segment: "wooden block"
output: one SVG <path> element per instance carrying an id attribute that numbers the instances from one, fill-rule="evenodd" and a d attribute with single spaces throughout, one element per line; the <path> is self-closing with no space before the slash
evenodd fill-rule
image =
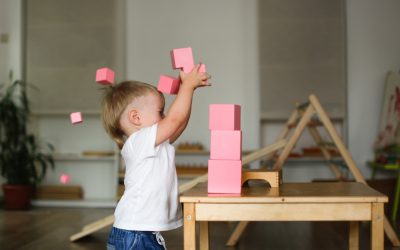
<path id="1" fill-rule="evenodd" d="M 172 66 L 174 69 L 178 69 L 178 68 L 182 69 L 185 73 L 189 73 L 193 68 L 195 64 L 194 63 L 192 48 L 191 47 L 187 47 L 185 48 L 181 48 L 173 49 L 171 52 L 171 56 Z"/>
<path id="2" fill-rule="evenodd" d="M 209 130 L 241 130 L 241 125 L 240 121 L 241 117 L 241 109 L 240 105 L 232 104 L 210 104 L 209 107 Z"/>
<path id="3" fill-rule="evenodd" d="M 175 78 L 171 76 L 165 75 L 161 75 L 158 82 L 158 86 L 157 89 L 161 92 L 172 95 L 177 94 L 179 90 L 180 84 L 181 83 L 179 78 Z"/>
<path id="4" fill-rule="evenodd" d="M 208 160 L 208 193 L 241 193 L 242 162 L 241 160 Z"/>
<path id="5" fill-rule="evenodd" d="M 108 68 L 101 68 L 96 71 L 96 82 L 103 85 L 113 85 L 115 80 L 115 75 L 114 71 Z"/>
<path id="6" fill-rule="evenodd" d="M 242 134 L 241 130 L 236 130 L 232 131 L 226 130 L 211 130 L 210 153 L 210 159 L 215 160 L 241 160 L 242 150 Z"/>
<path id="7" fill-rule="evenodd" d="M 81 112 L 74 112 L 70 114 L 70 119 L 72 124 L 78 124 L 83 122 L 83 120 Z"/>
<path id="8" fill-rule="evenodd" d="M 70 179 L 71 179 L 69 175 L 67 174 L 62 174 L 60 177 L 60 181 L 62 184 L 66 184 L 69 183 Z"/>

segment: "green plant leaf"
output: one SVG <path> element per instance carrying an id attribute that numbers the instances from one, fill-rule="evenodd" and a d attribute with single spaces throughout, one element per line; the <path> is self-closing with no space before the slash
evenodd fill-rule
<path id="1" fill-rule="evenodd" d="M 27 86 L 25 82 L 17 80 L 7 87 L 5 93 L 0 100 L 0 174 L 7 179 L 8 184 L 31 184 L 35 185 L 45 177 L 49 166 L 52 170 L 55 167 L 52 155 L 54 148 L 52 145 L 47 143 L 48 153 L 43 153 L 34 135 L 27 132 L 27 125 L 30 109 L 26 90 Z"/>

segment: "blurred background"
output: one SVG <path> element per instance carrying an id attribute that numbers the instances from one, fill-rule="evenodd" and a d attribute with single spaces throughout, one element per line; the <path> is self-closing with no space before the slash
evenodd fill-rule
<path id="1" fill-rule="evenodd" d="M 370 171 L 365 162 L 373 157 L 372 145 L 377 135 L 380 120 L 386 72 L 399 69 L 399 34 L 396 30 L 398 20 L 398 1 L 323 1 L 313 0 L 291 1 L 222 0 L 218 1 L 168 1 L 46 0 L 1 0 L 0 5 L 0 83 L 9 83 L 9 73 L 13 72 L 13 79 L 23 79 L 36 88 L 28 88 L 32 110 L 31 129 L 43 140 L 52 143 L 58 156 L 56 171 L 47 173 L 49 182 L 62 172 L 79 173 L 72 181 L 87 186 L 86 194 L 90 197 L 91 189 L 113 196 L 114 191 L 104 187 L 110 181 L 109 174 L 114 173 L 113 158 L 109 163 L 97 162 L 93 165 L 103 164 L 113 166 L 89 168 L 88 175 L 94 176 L 104 170 L 102 187 L 83 183 L 87 178 L 83 173 L 82 164 L 92 164 L 75 156 L 87 151 L 115 151 L 115 146 L 105 133 L 99 120 L 101 89 L 94 81 L 95 69 L 108 66 L 116 72 L 117 80 L 135 79 L 156 85 L 160 74 L 179 75 L 171 66 L 169 51 L 174 48 L 192 46 L 195 62 L 205 62 L 214 86 L 196 91 L 191 120 L 187 129 L 176 144 L 201 144 L 205 150 L 209 150 L 208 105 L 212 103 L 234 103 L 242 106 L 243 151 L 254 150 L 274 142 L 296 104 L 305 102 L 311 93 L 316 94 L 334 122 L 362 172 L 368 176 Z M 301 166 L 286 175 L 289 180 L 305 181 L 315 177 L 330 177 L 330 169 Z M 207 157 L 184 155 L 176 161 L 184 165 L 205 165 Z M 70 123 L 68 114 L 80 110 L 84 116 L 84 123 L 74 127 Z M 313 142 L 307 134 L 295 148 L 300 154 L 303 147 L 312 147 Z M 169 103 L 173 97 L 167 96 Z"/>

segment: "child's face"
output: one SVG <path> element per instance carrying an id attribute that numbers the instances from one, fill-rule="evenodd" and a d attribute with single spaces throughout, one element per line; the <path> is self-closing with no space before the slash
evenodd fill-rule
<path id="1" fill-rule="evenodd" d="M 141 107 L 141 115 L 142 127 L 147 127 L 152 125 L 160 121 L 164 116 L 164 102 L 160 95 L 155 93 L 148 93 L 144 98 L 144 104 L 142 109 Z"/>

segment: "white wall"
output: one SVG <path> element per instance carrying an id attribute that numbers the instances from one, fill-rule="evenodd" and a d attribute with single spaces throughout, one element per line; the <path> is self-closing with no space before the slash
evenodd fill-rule
<path id="1" fill-rule="evenodd" d="M 172 70 L 169 52 L 171 49 L 192 46 L 195 60 L 205 63 L 208 71 L 212 76 L 213 87 L 196 90 L 191 119 L 187 129 L 178 141 L 185 142 L 201 141 L 208 149 L 210 134 L 208 128 L 208 105 L 212 103 L 234 103 L 242 106 L 243 150 L 259 148 L 259 102 L 257 24 L 257 0 L 222 0 L 216 1 L 210 0 L 196 1 L 192 0 L 186 1 L 181 0 L 161 1 L 138 1 L 127 1 L 126 11 L 127 21 L 127 66 L 126 71 L 128 79 L 134 79 L 151 83 L 156 85 L 160 74 L 171 74 L 176 76 L 179 72 Z"/>
<path id="2" fill-rule="evenodd" d="M 347 0 L 347 43 L 348 63 L 347 67 L 348 71 L 348 118 L 349 124 L 348 139 L 350 150 L 355 160 L 363 173 L 365 177 L 370 177 L 370 170 L 366 165 L 366 161 L 373 159 L 373 151 L 372 146 L 378 132 L 379 122 L 383 100 L 384 83 L 387 70 L 400 70 L 400 34 L 399 30 L 400 18 L 400 1 L 396 0 L 385 0 L 381 1 L 371 0 Z"/>
<path id="3" fill-rule="evenodd" d="M 21 22 L 22 24 L 21 15 L 21 0 L 0 0 L 0 34 L 6 34 L 8 37 L 8 43 L 0 43 L 0 83 L 8 83 L 8 75 L 10 70 L 13 70 L 14 79 L 21 79 L 22 75 L 22 37 Z"/>
<path id="4" fill-rule="evenodd" d="M 10 70 L 13 70 L 14 79 L 21 79 L 22 75 L 22 41 L 21 18 L 21 0 L 0 0 L 0 34 L 8 34 L 8 43 L 0 43 L 0 84 L 9 84 L 8 76 Z M 4 179 L 0 175 L 0 183 L 4 183 Z M 0 196 L 2 193 L 2 188 L 0 191 Z"/>
<path id="5" fill-rule="evenodd" d="M 245 149 L 259 148 L 259 106 L 257 14 L 257 1 L 229 0 L 211 1 L 178 0 L 164 1 L 137 1 L 126 0 L 126 23 L 126 74 L 128 79 L 136 79 L 156 83 L 160 74 L 177 74 L 171 67 L 169 52 L 171 48 L 193 46 L 195 59 L 206 63 L 209 73 L 213 76 L 211 88 L 198 90 L 196 94 L 191 121 L 187 130 L 182 137 L 182 141 L 195 140 L 201 141 L 208 147 L 209 133 L 207 124 L 209 103 L 237 103 L 242 105 L 242 123 Z M 372 157 L 372 145 L 378 130 L 383 94 L 385 74 L 389 70 L 400 70 L 400 33 L 398 32 L 400 0 L 348 0 L 346 4 L 347 28 L 347 48 L 348 100 L 349 142 L 350 150 L 365 176 L 369 177 L 369 170 L 364 163 Z M 13 68 L 16 79 L 21 75 L 21 39 L 20 0 L 0 0 L 0 33 L 7 32 L 10 36 L 9 44 L 0 44 L 0 83 L 4 78 L 3 73 Z M 62 152 L 79 152 L 81 148 L 89 148 L 74 141 L 67 141 L 63 144 L 53 140 L 52 142 L 60 143 Z M 96 142 L 93 149 L 108 149 L 113 147 L 107 139 L 101 140 L 97 137 L 84 140 L 85 145 L 92 140 Z M 54 124 L 41 124 L 41 129 L 48 131 L 45 127 L 52 127 L 55 123 L 64 122 L 57 119 Z M 302 179 L 305 173 L 298 171 L 296 178 Z M 54 134 L 50 133 L 44 139 L 52 139 Z"/>

